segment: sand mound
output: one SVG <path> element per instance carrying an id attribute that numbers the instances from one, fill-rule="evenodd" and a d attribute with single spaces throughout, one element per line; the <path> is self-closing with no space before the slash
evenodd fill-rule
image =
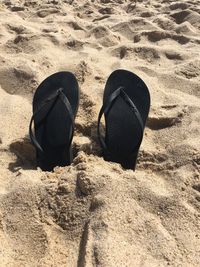
<path id="1" fill-rule="evenodd" d="M 200 77 L 199 35 L 200 31 L 200 11 L 198 1 L 141 1 L 107 0 L 89 1 L 67 0 L 63 1 L 3 0 L 0 5 L 0 20 L 1 24 L 0 43 L 0 111 L 1 115 L 0 128 L 0 266 L 19 267 L 75 266 L 79 267 L 102 266 L 108 267 L 115 266 L 199 266 L 200 258 L 200 152 L 199 141 L 200 93 L 199 89 Z M 151 109 L 138 159 L 137 172 L 124 170 L 117 164 L 106 162 L 102 159 L 96 131 L 98 113 L 101 106 L 105 82 L 111 72 L 119 68 L 129 69 L 144 79 L 150 90 L 152 101 Z M 73 142 L 74 160 L 72 165 L 64 168 L 56 167 L 54 173 L 43 172 L 35 167 L 35 151 L 28 138 L 28 127 L 32 109 L 31 103 L 33 94 L 38 84 L 51 73 L 67 69 L 75 73 L 81 88 L 80 105 L 76 120 L 76 127 Z"/>

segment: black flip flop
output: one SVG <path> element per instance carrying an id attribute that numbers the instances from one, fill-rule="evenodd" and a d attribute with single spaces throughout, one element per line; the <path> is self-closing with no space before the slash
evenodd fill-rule
<path id="1" fill-rule="evenodd" d="M 30 138 L 36 149 L 37 164 L 43 171 L 52 171 L 55 166 L 64 166 L 69 165 L 72 161 L 72 152 L 71 145 L 74 129 L 74 120 L 78 109 L 79 99 L 79 90 L 78 83 L 74 75 L 69 72 L 59 72 L 50 76 L 41 83 L 34 94 L 33 103 L 33 115 L 30 122 L 29 131 Z M 34 120 L 34 134 L 31 128 Z"/>
<path id="2" fill-rule="evenodd" d="M 98 119 L 98 135 L 101 146 L 103 150 L 103 155 L 105 160 L 119 163 L 126 169 L 131 169 L 135 170 L 138 152 L 143 138 L 143 134 L 150 107 L 150 96 L 149 91 L 142 79 L 132 72 L 125 70 L 115 70 L 109 77 L 106 83 L 103 99 L 103 105 L 100 111 Z M 103 137 L 100 131 L 100 123 L 103 113 L 105 118 L 105 137 Z"/>

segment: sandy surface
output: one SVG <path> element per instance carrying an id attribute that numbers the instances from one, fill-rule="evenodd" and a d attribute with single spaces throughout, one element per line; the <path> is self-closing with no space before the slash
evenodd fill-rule
<path id="1" fill-rule="evenodd" d="M 53 267 L 70 266 L 82 267 L 101 266 L 105 267 L 164 266 L 199 266 L 200 258 L 200 99 L 200 0 L 185 1 L 165 0 L 140 1 L 116 0 L 68 0 L 62 1 L 2 0 L 0 4 L 0 172 L 0 267 L 19 267 Z M 102 102 L 102 96 L 105 82 L 111 72 L 119 68 L 131 70 L 141 77 L 149 87 L 152 100 L 151 110 L 139 156 L 136 172 L 124 171 L 119 165 L 106 162 L 102 159 L 96 133 L 97 116 Z M 35 154 L 28 138 L 28 126 L 32 110 L 32 96 L 39 83 L 49 75 L 62 69 L 74 72 L 78 78 L 81 89 L 81 100 L 76 122 L 76 131 L 73 143 L 75 158 L 71 167 L 57 168 L 54 173 L 46 173 L 35 169 Z"/>

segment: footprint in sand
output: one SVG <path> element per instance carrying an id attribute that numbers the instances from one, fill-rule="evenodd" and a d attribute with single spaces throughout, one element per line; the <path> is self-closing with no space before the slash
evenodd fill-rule
<path id="1" fill-rule="evenodd" d="M 145 163 L 150 162 L 148 163 L 153 163 L 161 165 L 166 162 L 169 158 L 169 156 L 168 156 L 166 152 L 166 154 L 157 152 L 156 153 L 152 152 L 144 151 L 146 150 L 142 150 L 140 151 L 139 160 L 139 164 Z"/>
<path id="2" fill-rule="evenodd" d="M 183 55 L 180 53 L 176 51 L 170 50 L 169 50 L 165 52 L 164 53 L 167 59 L 172 60 L 184 60 L 184 55 Z"/>
<path id="3" fill-rule="evenodd" d="M 112 51 L 111 52 L 112 55 L 117 57 L 121 59 L 125 58 L 129 59 L 136 58 L 142 59 L 148 62 L 150 62 L 152 63 L 160 59 L 160 55 L 159 51 L 158 51 L 152 47 L 144 46 L 138 46 L 132 47 L 122 46 L 117 48 Z"/>
<path id="4" fill-rule="evenodd" d="M 37 16 L 41 18 L 44 18 L 48 16 L 53 14 L 57 14 L 60 13 L 59 9 L 55 8 L 47 8 L 49 9 L 44 9 L 37 11 Z"/>
<path id="5" fill-rule="evenodd" d="M 8 7 L 8 9 L 9 9 L 13 12 L 17 12 L 24 11 L 25 9 L 24 5 L 21 4 L 23 3 L 13 3 L 14 1 L 9 0 L 5 1 L 5 0 L 3 2 L 4 5 Z M 15 2 L 17 2 L 16 0 Z"/>
<path id="6" fill-rule="evenodd" d="M 188 10 L 182 10 L 184 11 L 175 12 L 170 14 L 171 17 L 174 18 L 175 22 L 178 24 L 180 24 L 186 21 L 191 22 L 189 23 L 195 27 L 199 28 L 200 18 L 200 14 L 194 11 Z"/>
<path id="7" fill-rule="evenodd" d="M 35 150 L 31 144 L 28 138 L 23 138 L 25 139 L 18 140 L 11 143 L 9 147 L 9 150 L 16 155 L 17 158 L 15 162 L 11 162 L 9 165 L 9 169 L 14 172 L 18 170 L 18 168 L 31 169 L 36 168 L 36 164 L 35 160 L 36 156 L 35 154 Z"/>
<path id="8" fill-rule="evenodd" d="M 158 18 L 157 18 L 153 21 L 155 24 L 159 26 L 159 28 L 163 29 L 164 30 L 171 31 L 175 29 L 176 27 L 176 23 L 174 22 L 170 19 L 164 17 L 160 17 Z"/>
<path id="9" fill-rule="evenodd" d="M 13 39 L 8 40 L 5 45 L 5 49 L 9 52 L 7 53 L 19 53 L 23 52 L 27 54 L 30 54 L 35 53 L 41 50 L 42 48 L 41 44 L 38 41 L 37 43 L 38 38 L 36 35 L 28 34 L 19 34 Z"/>
<path id="10" fill-rule="evenodd" d="M 106 47 L 110 47 L 115 45 L 118 44 L 119 40 L 120 39 L 116 36 L 109 30 L 105 27 L 101 26 L 97 26 L 91 30 L 89 34 L 90 36 L 94 36 L 102 46 Z"/>
<path id="11" fill-rule="evenodd" d="M 160 29 L 155 25 L 147 20 L 142 18 L 135 18 L 133 19 L 132 19 L 128 22 L 121 22 L 115 25 L 111 28 L 113 32 L 116 32 L 127 38 L 129 40 L 134 40 L 134 37 L 137 35 L 142 35 L 144 28 L 149 31 L 156 30 Z"/>
<path id="12" fill-rule="evenodd" d="M 98 39 L 106 36 L 110 34 L 109 30 L 105 27 L 103 26 L 96 26 L 98 27 L 94 27 L 91 31 L 90 34 L 94 36 L 94 37 Z"/>
<path id="13" fill-rule="evenodd" d="M 176 108 L 175 109 L 173 105 L 170 110 L 170 108 L 161 107 L 152 109 L 152 110 L 147 122 L 147 127 L 148 127 L 153 130 L 160 130 L 169 127 L 171 127 L 179 123 L 181 123 L 184 113 L 184 111 L 179 108 L 181 107 Z"/>
<path id="14" fill-rule="evenodd" d="M 24 6 L 31 8 L 32 7 L 36 7 L 38 5 L 38 1 L 34 0 L 25 0 Z"/>
<path id="15" fill-rule="evenodd" d="M 66 43 L 66 46 L 70 49 L 75 50 L 73 51 L 78 51 L 82 50 L 83 46 L 85 43 L 76 39 L 72 37 L 70 37 Z"/>
<path id="16" fill-rule="evenodd" d="M 36 88 L 34 87 L 38 84 L 37 81 L 36 75 L 33 69 L 26 64 L 22 65 L 18 65 L 16 68 L 7 66 L 6 68 L 0 68 L 0 84 L 1 86 L 7 93 L 12 94 L 27 94 L 27 92 L 32 93 L 32 91 Z"/>
<path id="17" fill-rule="evenodd" d="M 188 35 L 193 36 L 191 35 L 195 36 L 197 33 L 196 28 L 191 25 L 187 20 L 186 22 L 184 22 L 177 26 L 175 30 L 177 32 L 175 33 Z"/>
<path id="18" fill-rule="evenodd" d="M 180 66 L 178 70 L 176 70 L 176 73 L 181 76 L 188 79 L 196 78 L 200 76 L 200 61 L 198 60 L 194 60 L 194 61 L 187 63 L 184 64 Z"/>
<path id="19" fill-rule="evenodd" d="M 101 8 L 98 10 L 100 14 L 106 15 L 110 15 L 115 13 L 115 10 L 111 7 L 104 7 L 102 8 Z"/>
<path id="20" fill-rule="evenodd" d="M 23 34 L 29 34 L 31 33 L 30 30 L 27 30 L 29 29 L 22 25 L 17 26 L 19 25 L 9 24 L 7 24 L 6 26 L 10 32 L 15 33 L 18 35 Z"/>
<path id="21" fill-rule="evenodd" d="M 181 2 L 176 2 L 178 3 L 173 3 L 169 5 L 169 8 L 172 10 L 180 9 L 183 10 L 188 9 L 190 6 L 190 4 Z"/>
<path id="22" fill-rule="evenodd" d="M 132 13 L 136 7 L 136 2 L 137 4 L 136 0 L 134 1 L 132 2 L 134 3 L 129 3 L 126 8 L 126 12 L 128 13 Z"/>
<path id="23" fill-rule="evenodd" d="M 140 35 L 147 37 L 150 42 L 158 42 L 166 39 L 170 39 L 174 40 L 183 45 L 183 44 L 187 44 L 190 40 L 188 37 L 181 35 L 173 34 L 169 32 L 163 31 L 147 31 L 149 32 L 144 32 Z"/>
<path id="24" fill-rule="evenodd" d="M 74 30 L 76 31 L 81 30 L 81 31 L 85 31 L 83 27 L 81 26 L 80 25 L 78 22 L 73 21 L 69 21 L 67 24 Z"/>
<path id="25" fill-rule="evenodd" d="M 25 7 L 23 6 L 19 6 L 15 5 L 11 7 L 11 11 L 15 12 L 24 11 L 25 9 Z"/>

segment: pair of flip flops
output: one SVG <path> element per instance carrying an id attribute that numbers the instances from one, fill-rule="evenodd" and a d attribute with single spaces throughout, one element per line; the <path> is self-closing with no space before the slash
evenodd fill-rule
<path id="1" fill-rule="evenodd" d="M 120 163 L 125 169 L 135 169 L 138 152 L 142 141 L 145 124 L 148 116 L 150 105 L 150 95 L 147 87 L 140 77 L 129 71 L 125 70 L 115 70 L 109 77 L 106 83 L 103 98 L 103 104 L 98 116 L 98 135 L 103 154 L 105 160 Z M 58 72 L 45 79 L 39 86 L 36 91 L 33 100 L 33 115 L 30 122 L 29 131 L 30 138 L 36 149 L 37 164 L 43 171 L 52 171 L 54 167 L 70 165 L 73 159 L 72 152 L 72 141 L 74 130 L 74 123 L 78 108 L 79 102 L 79 87 L 75 76 L 69 72 Z M 101 119 L 104 114 L 105 120 L 105 136 L 101 132 Z M 34 132 L 33 129 L 33 121 L 34 123 Z"/>

